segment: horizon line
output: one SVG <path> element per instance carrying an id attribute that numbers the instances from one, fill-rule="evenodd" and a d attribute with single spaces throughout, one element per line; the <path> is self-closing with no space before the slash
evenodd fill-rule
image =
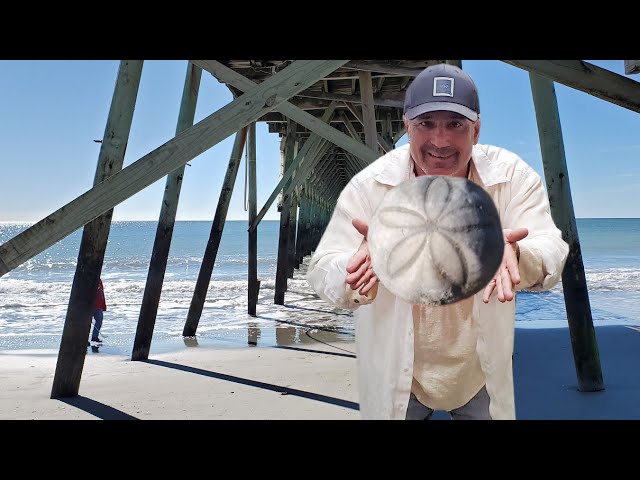
<path id="1" fill-rule="evenodd" d="M 43 219 L 38 220 L 0 220 L 0 225 L 5 224 L 36 224 Z M 158 219 L 123 219 L 119 220 L 112 220 L 112 223 L 127 222 L 158 222 Z M 640 219 L 640 217 L 606 217 L 574 217 L 578 220 L 589 219 Z M 176 219 L 175 222 L 212 222 L 214 219 L 206 219 L 197 218 L 193 219 Z M 248 219 L 239 219 L 235 218 L 233 219 L 227 219 L 224 221 L 237 221 L 248 222 Z M 279 218 L 263 218 L 262 221 L 279 221 Z"/>

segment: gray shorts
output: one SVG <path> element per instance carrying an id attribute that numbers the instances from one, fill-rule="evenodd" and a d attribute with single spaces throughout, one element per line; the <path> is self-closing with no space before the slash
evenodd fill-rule
<path id="1" fill-rule="evenodd" d="M 484 385 L 477 394 L 466 404 L 458 408 L 452 410 L 448 412 L 452 420 L 492 420 L 489 411 L 489 397 Z M 405 420 L 430 420 L 434 410 L 424 405 L 418 401 L 415 395 L 411 393 Z"/>

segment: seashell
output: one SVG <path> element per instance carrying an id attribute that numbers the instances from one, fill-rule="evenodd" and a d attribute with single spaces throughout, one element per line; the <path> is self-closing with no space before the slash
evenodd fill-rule
<path id="1" fill-rule="evenodd" d="M 504 251 L 504 241 L 500 218 L 491 197 L 479 186 L 465 178 L 444 176 L 420 176 L 396 186 L 387 193 L 374 213 L 369 225 L 368 244 L 373 268 L 381 283 L 395 295 L 411 303 L 418 304 L 440 305 L 452 303 L 468 297 L 483 289 L 493 277 L 501 264 Z"/>

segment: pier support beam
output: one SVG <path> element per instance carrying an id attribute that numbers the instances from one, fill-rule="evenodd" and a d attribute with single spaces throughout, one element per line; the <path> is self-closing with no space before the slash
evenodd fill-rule
<path id="1" fill-rule="evenodd" d="M 562 276 L 563 289 L 579 391 L 598 391 L 604 389 L 603 379 L 597 342 L 594 329 L 583 263 L 571 195 L 559 114 L 553 81 L 531 72 L 530 78 L 542 153 L 544 170 L 552 214 L 555 223 L 562 232 L 563 238 L 569 245 L 569 254 Z"/>
<path id="2" fill-rule="evenodd" d="M 168 175 L 166 183 L 148 273 L 135 336 L 131 359 L 135 361 L 148 359 L 157 313 L 161 295 L 176 217 L 185 166 L 182 165 Z M 193 125 L 202 72 L 200 68 L 189 62 L 187 68 L 176 130 L 176 135 Z"/>
<path id="3" fill-rule="evenodd" d="M 111 223 L 113 209 L 112 207 L 92 220 L 84 226 L 81 243 L 59 350 L 51 394 L 52 399 L 77 396 L 84 363 L 99 279 L 101 274 Z M 111 105 L 98 159 L 98 163 L 94 180 L 94 187 L 122 169 L 138 92 L 143 62 L 135 60 L 125 60 L 120 63 Z"/>

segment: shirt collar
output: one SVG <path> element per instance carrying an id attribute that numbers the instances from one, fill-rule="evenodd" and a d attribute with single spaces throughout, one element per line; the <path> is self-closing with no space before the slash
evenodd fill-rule
<path id="1" fill-rule="evenodd" d="M 410 157 L 409 146 L 410 145 L 406 144 L 390 152 L 391 157 L 390 161 L 386 163 L 383 169 L 375 176 L 375 180 L 383 184 L 392 186 L 396 186 L 404 181 L 415 177 L 412 161 Z M 472 152 L 471 169 L 471 178 L 480 180 L 484 187 L 492 186 L 500 183 L 509 182 L 509 178 L 505 176 L 498 162 L 486 156 L 484 145 L 474 145 Z"/>

